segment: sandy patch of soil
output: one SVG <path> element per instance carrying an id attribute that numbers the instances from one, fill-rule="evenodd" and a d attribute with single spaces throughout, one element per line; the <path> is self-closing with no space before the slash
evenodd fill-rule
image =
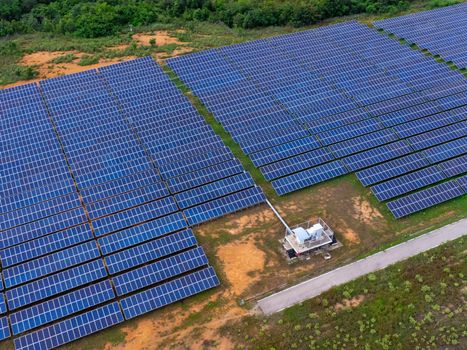
<path id="1" fill-rule="evenodd" d="M 356 296 L 351 299 L 345 299 L 341 302 L 343 303 L 337 303 L 334 307 L 336 311 L 340 311 L 345 309 L 354 308 L 358 306 L 365 300 L 365 296 L 361 295 L 357 295 L 359 296 Z"/>
<path id="2" fill-rule="evenodd" d="M 235 295 L 239 295 L 243 292 L 253 283 L 258 280 L 260 276 L 257 273 L 264 270 L 266 257 L 265 253 L 257 247 L 252 236 L 246 240 L 233 242 L 219 247 L 217 250 L 216 255 L 223 265 L 223 269 L 231 285 L 230 291 Z"/>
<path id="3" fill-rule="evenodd" d="M 141 44 L 149 47 L 151 39 L 155 39 L 156 46 L 161 46 L 171 44 L 175 44 L 180 45 L 183 43 L 176 38 L 172 36 L 166 31 L 159 31 L 152 34 L 150 33 L 138 33 L 133 35 L 132 38 Z"/>
<path id="4" fill-rule="evenodd" d="M 45 79 L 51 78 L 68 74 L 71 74 L 106 66 L 119 62 L 136 58 L 133 56 L 120 57 L 112 59 L 102 59 L 98 64 L 82 66 L 77 64 L 80 58 L 83 54 L 76 52 L 65 52 L 38 52 L 26 55 L 20 60 L 19 64 L 26 66 L 36 66 L 39 73 L 37 79 L 23 81 L 19 81 L 15 83 L 2 86 L 2 88 L 7 88 L 26 84 L 39 81 Z M 50 62 L 57 57 L 70 53 L 74 54 L 76 58 L 73 62 L 56 64 Z"/>
<path id="5" fill-rule="evenodd" d="M 346 228 L 342 233 L 345 239 L 351 244 L 357 244 L 361 243 L 360 238 L 357 233 L 353 230 L 349 228 Z"/>
<path id="6" fill-rule="evenodd" d="M 376 219 L 380 219 L 383 218 L 382 214 L 375 208 L 373 208 L 369 202 L 361 197 L 353 197 L 352 200 L 353 208 L 354 212 L 353 216 L 354 218 L 363 222 L 366 224 L 370 224 L 372 222 Z"/>
<path id="7" fill-rule="evenodd" d="M 266 207 L 259 211 L 255 211 L 253 214 L 249 212 L 242 215 L 237 218 L 230 219 L 227 223 L 226 228 L 230 234 L 235 235 L 240 234 L 246 230 L 255 228 L 260 226 L 274 219 L 275 219 L 274 213 L 268 208 L 270 207 Z"/>
<path id="8" fill-rule="evenodd" d="M 240 308 L 232 301 L 216 311 L 212 318 L 208 321 L 186 327 L 181 327 L 189 315 L 201 311 L 208 302 L 220 297 L 223 293 L 218 293 L 202 303 L 194 304 L 187 310 L 181 310 L 179 305 L 167 314 L 155 316 L 148 315 L 135 321 L 137 323 L 132 327 L 127 327 L 123 328 L 125 335 L 125 342 L 114 346 L 110 344 L 106 345 L 105 350 L 148 350 L 171 349 L 215 349 L 228 350 L 236 348 L 229 339 L 218 334 L 218 331 L 226 322 L 240 318 L 246 315 L 246 311 Z M 197 336 L 192 336 L 194 331 Z"/>
<path id="9" fill-rule="evenodd" d="M 38 51 L 40 52 L 35 52 L 30 54 L 26 54 L 20 61 L 20 64 L 28 66 L 33 65 L 43 65 L 48 64 L 54 59 L 60 56 L 71 54 L 77 55 L 79 53 L 72 51 L 62 51 L 54 52 L 42 51 Z"/>

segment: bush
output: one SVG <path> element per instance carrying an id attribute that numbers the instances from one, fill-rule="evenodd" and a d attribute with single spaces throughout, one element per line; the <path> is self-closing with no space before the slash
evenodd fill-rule
<path id="1" fill-rule="evenodd" d="M 28 80 L 33 79 L 38 76 L 38 72 L 35 66 L 16 66 L 15 69 L 15 74 L 19 81 L 20 80 Z"/>
<path id="2" fill-rule="evenodd" d="M 100 57 L 97 55 L 83 55 L 78 63 L 78 65 L 82 66 L 91 65 L 99 63 L 99 61 Z"/>

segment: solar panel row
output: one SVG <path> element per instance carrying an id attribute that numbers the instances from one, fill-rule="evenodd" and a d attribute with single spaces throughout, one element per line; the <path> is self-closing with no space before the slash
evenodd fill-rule
<path id="1" fill-rule="evenodd" d="M 350 172 L 359 171 L 359 178 L 366 179 L 366 185 L 386 180 L 430 164 L 435 164 L 450 157 L 463 154 L 459 139 L 465 136 L 467 97 L 467 83 L 462 75 L 356 22 L 349 22 L 341 24 L 202 52 L 168 60 L 168 64 L 198 96 L 272 184 L 278 194 L 282 195 Z M 384 169 L 386 162 L 396 166 Z"/>
<path id="2" fill-rule="evenodd" d="M 263 202 L 264 195 L 236 159 L 152 59 L 146 58 L 96 71 L 90 71 L 43 81 L 38 89 L 36 85 L 2 93 L 1 97 L 15 95 L 22 103 L 8 100 L 9 111 L 7 123 L 10 137 L 17 146 L 24 145 L 24 151 L 15 154 L 17 148 L 5 143 L 12 154 L 7 160 L 11 175 L 1 184 L 7 196 L 2 197 L 0 255 L 6 287 L 6 296 L 14 335 L 45 327 L 16 339 L 16 348 L 54 347 L 93 332 L 94 323 L 101 315 L 87 310 L 115 298 L 111 285 L 113 283 L 121 295 L 147 289 L 174 285 L 164 280 L 187 275 L 190 283 L 182 296 L 177 292 L 164 301 L 164 305 L 217 285 L 218 281 L 213 269 L 201 270 L 208 262 L 179 207 L 198 209 L 198 223 Z M 25 165 L 39 169 L 33 177 L 23 173 Z M 86 209 L 85 213 L 74 186 L 73 176 Z M 205 204 L 213 204 L 215 211 L 202 209 Z M 39 115 L 27 123 L 24 115 Z M 197 271 L 207 271 L 208 275 L 200 275 Z M 70 188 L 62 187 L 66 179 Z"/>
<path id="3" fill-rule="evenodd" d="M 410 43 L 416 44 L 421 48 L 429 50 L 432 54 L 439 55 L 447 61 L 451 61 L 457 66 L 461 68 L 467 67 L 467 54 L 465 49 L 467 42 L 467 36 L 464 29 L 467 25 L 467 18 L 466 20 L 467 6 L 464 2 L 457 5 L 395 18 L 374 22 L 375 26 L 406 40 Z"/>

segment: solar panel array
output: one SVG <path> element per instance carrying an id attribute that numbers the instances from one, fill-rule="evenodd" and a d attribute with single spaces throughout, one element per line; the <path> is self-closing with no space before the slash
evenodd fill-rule
<path id="1" fill-rule="evenodd" d="M 373 185 L 427 167 L 432 167 L 423 171 L 423 181 L 418 181 L 414 175 L 381 185 L 385 190 L 373 189 L 383 201 L 392 198 L 435 184 L 466 172 L 465 163 L 458 165 L 456 175 L 443 172 L 439 163 L 467 154 L 467 81 L 463 75 L 357 22 L 347 22 L 322 28 L 280 36 L 169 59 L 168 64 L 195 93 L 272 184 L 278 194 L 283 195 L 355 171 L 364 185 Z M 395 217 L 400 217 L 390 205 Z"/>
<path id="2" fill-rule="evenodd" d="M 250 176 L 198 113 L 150 57 L 85 72 L 0 91 L 2 134 L 2 190 L 0 220 L 0 341 L 14 335 L 16 349 L 50 349 L 149 311 L 217 286 L 219 281 L 189 226 L 264 202 L 265 198 Z"/>
<path id="3" fill-rule="evenodd" d="M 438 55 L 447 61 L 453 62 L 458 68 L 467 68 L 467 3 L 464 2 L 456 5 L 408 15 L 374 22 L 374 25 L 402 39 L 423 49 L 427 49 L 431 54 Z"/>

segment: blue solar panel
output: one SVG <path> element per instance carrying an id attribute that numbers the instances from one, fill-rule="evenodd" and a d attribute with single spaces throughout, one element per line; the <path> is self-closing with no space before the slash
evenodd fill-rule
<path id="1" fill-rule="evenodd" d="M 224 147 L 204 154 L 194 156 L 168 164 L 161 165 L 160 168 L 161 173 L 164 179 L 168 179 L 199 170 L 213 165 L 231 160 L 234 158 L 228 147 Z"/>
<path id="2" fill-rule="evenodd" d="M 71 315 L 103 303 L 112 299 L 115 297 L 110 281 L 106 280 L 58 297 L 11 314 L 10 318 L 14 336 Z"/>
<path id="3" fill-rule="evenodd" d="M 323 164 L 301 172 L 272 181 L 272 184 L 275 190 L 279 195 L 283 195 L 330 179 L 349 173 L 343 165 L 341 161 L 334 161 L 329 163 Z"/>
<path id="4" fill-rule="evenodd" d="M 428 149 L 423 151 L 423 153 L 429 161 L 433 164 L 467 153 L 467 137 L 465 137 L 460 139 L 445 143 Z"/>
<path id="5" fill-rule="evenodd" d="M 423 157 L 420 153 L 415 153 L 389 161 L 383 163 L 357 172 L 356 174 L 360 181 L 365 186 L 372 185 L 409 172 L 421 168 L 430 164 L 427 159 Z"/>
<path id="6" fill-rule="evenodd" d="M 172 254 L 196 245 L 197 242 L 191 229 L 189 229 L 166 236 L 162 238 L 139 245 L 105 257 L 106 264 L 108 269 L 111 274 L 115 274 L 131 268 L 151 261 L 167 255 Z"/>
<path id="7" fill-rule="evenodd" d="M 39 203 L 33 206 L 24 207 L 15 211 L 3 214 L 0 215 L 0 231 L 6 230 L 13 227 L 29 223 L 33 221 L 37 220 L 79 207 L 81 205 L 77 194 L 71 194 L 67 196 L 55 198 L 49 201 Z"/>
<path id="8" fill-rule="evenodd" d="M 462 122 L 462 123 L 455 124 L 438 129 L 419 135 L 411 137 L 407 139 L 408 141 L 415 150 L 420 150 L 434 146 L 438 144 L 444 143 L 467 135 L 467 123 Z"/>
<path id="9" fill-rule="evenodd" d="M 385 145 L 383 145 L 373 149 L 353 155 L 347 157 L 342 159 L 343 162 L 350 171 L 355 171 L 377 164 L 402 156 L 410 153 L 413 151 L 407 143 L 403 141 L 399 141 Z"/>
<path id="10" fill-rule="evenodd" d="M 138 290 L 160 282 L 195 269 L 208 264 L 208 261 L 202 248 L 198 247 L 142 267 L 112 278 L 118 295 L 121 296 Z"/>
<path id="11" fill-rule="evenodd" d="M 379 131 L 335 144 L 330 146 L 332 151 L 336 157 L 343 157 L 372 148 L 388 143 L 395 141 L 398 139 L 397 135 L 392 131 L 388 129 L 383 130 Z"/>
<path id="12" fill-rule="evenodd" d="M 127 177 L 117 179 L 117 180 L 104 183 L 100 185 L 80 190 L 80 193 L 86 203 L 92 203 L 124 192 L 128 192 L 160 181 L 160 177 L 152 168 L 150 170 L 134 174 Z"/>
<path id="13" fill-rule="evenodd" d="M 0 317 L 0 341 L 5 339 L 9 338 L 11 334 L 10 331 L 8 320 L 8 318 L 6 317 Z"/>
<path id="14" fill-rule="evenodd" d="M 412 194 L 400 198 L 388 203 L 388 207 L 396 218 L 400 218 L 438 204 L 460 196 L 465 193 L 461 188 L 457 182 L 454 180 L 452 181 L 446 182 Z"/>
<path id="15" fill-rule="evenodd" d="M 354 138 L 361 135 L 377 131 L 385 127 L 375 118 L 367 119 L 363 121 L 348 125 L 335 129 L 323 132 L 319 134 L 319 139 L 323 145 L 329 145 L 346 140 Z"/>
<path id="16" fill-rule="evenodd" d="M 64 271 L 38 280 L 6 291 L 7 302 L 10 311 L 18 308 L 35 302 L 89 283 L 98 280 L 107 276 L 107 272 L 101 259 L 93 261 Z"/>
<path id="17" fill-rule="evenodd" d="M 223 163 L 217 164 L 208 168 L 205 168 L 192 173 L 169 179 L 168 182 L 169 187 L 172 193 L 177 193 L 218 180 L 241 173 L 244 171 L 242 166 L 238 160 L 232 160 Z"/>
<path id="18" fill-rule="evenodd" d="M 465 10 L 467 7 L 465 3 L 451 6 L 389 19 L 374 22 L 375 26 L 406 40 L 410 43 L 415 43 L 419 47 L 429 50 L 434 55 L 440 55 L 445 61 L 451 61 L 460 68 L 467 68 L 467 55 L 465 51 L 465 34 L 462 30 L 467 23 L 465 16 Z"/>
<path id="19" fill-rule="evenodd" d="M 177 194 L 175 197 L 178 204 L 181 209 L 187 208 L 233 193 L 238 192 L 247 188 L 254 187 L 255 185 L 254 181 L 248 173 L 244 173 L 214 182 Z"/>
<path id="20" fill-rule="evenodd" d="M 155 287 L 123 299 L 121 301 L 122 308 L 126 319 L 130 319 L 142 314 L 159 308 L 171 303 L 175 302 L 204 291 L 219 285 L 219 281 L 212 267 L 209 267 Z"/>
<path id="21" fill-rule="evenodd" d="M 56 232 L 83 223 L 87 221 L 85 214 L 82 208 L 79 208 L 69 211 L 53 216 L 36 221 L 35 222 L 13 228 L 2 232 L 0 236 L 0 249 L 6 248 L 18 244 Z"/>
<path id="22" fill-rule="evenodd" d="M 293 156 L 313 150 L 321 146 L 319 143 L 314 137 L 308 137 L 310 138 L 301 139 L 277 146 L 271 148 L 263 151 L 251 154 L 250 157 L 253 162 L 257 167 L 261 166 Z"/>
<path id="23" fill-rule="evenodd" d="M 15 339 L 14 342 L 16 350 L 35 350 L 39 349 L 43 350 L 50 349 L 60 346 L 101 330 L 110 327 L 123 321 L 123 317 L 117 302 L 114 302 L 85 313 L 52 325 L 34 332 Z"/>
<path id="24" fill-rule="evenodd" d="M 467 195 L 467 176 L 463 176 L 461 177 L 456 180 L 462 188 L 465 194 L 466 193 Z"/>
<path id="25" fill-rule="evenodd" d="M 37 259 L 3 270 L 6 289 L 41 277 L 70 267 L 93 259 L 100 256 L 99 250 L 95 242 L 90 241 Z"/>
<path id="26" fill-rule="evenodd" d="M 60 232 L 20 244 L 0 251 L 0 257 L 3 268 L 5 268 L 57 251 L 94 238 L 90 228 L 86 223 Z"/>
<path id="27" fill-rule="evenodd" d="M 6 303 L 5 302 L 5 298 L 3 293 L 0 293 L 0 315 L 6 313 L 7 311 Z"/>
<path id="28" fill-rule="evenodd" d="M 457 115 L 451 111 L 448 111 L 423 118 L 410 122 L 398 125 L 394 127 L 394 129 L 400 137 L 408 137 L 425 132 L 438 128 L 452 124 L 461 120 L 461 116 Z"/>
<path id="29" fill-rule="evenodd" d="M 255 187 L 214 200 L 210 202 L 186 209 L 184 213 L 190 225 L 196 225 L 222 216 L 231 213 L 265 202 L 265 197 L 262 191 L 257 187 Z"/>
<path id="30" fill-rule="evenodd" d="M 94 231 L 96 236 L 100 236 L 146 221 L 170 214 L 178 210 L 178 209 L 172 197 L 168 197 L 163 199 L 140 206 L 132 209 L 99 219 L 93 222 Z"/>
<path id="31" fill-rule="evenodd" d="M 446 178 L 437 166 L 431 166 L 397 178 L 387 181 L 372 187 L 371 190 L 380 201 L 384 201 L 401 195 L 433 184 L 441 181 Z"/>
<path id="32" fill-rule="evenodd" d="M 90 204 L 86 205 L 90 218 L 93 220 L 122 210 L 140 205 L 149 202 L 171 195 L 164 183 L 158 182 L 145 187 L 128 192 Z"/>
<path id="33" fill-rule="evenodd" d="M 267 180 L 271 180 L 295 173 L 296 172 L 334 160 L 334 156 L 325 148 L 319 148 L 319 149 L 274 163 L 265 166 L 261 168 L 261 171 Z"/>
<path id="34" fill-rule="evenodd" d="M 467 155 L 466 155 L 459 157 L 440 163 L 439 164 L 445 174 L 449 177 L 453 177 L 467 172 Z"/>

